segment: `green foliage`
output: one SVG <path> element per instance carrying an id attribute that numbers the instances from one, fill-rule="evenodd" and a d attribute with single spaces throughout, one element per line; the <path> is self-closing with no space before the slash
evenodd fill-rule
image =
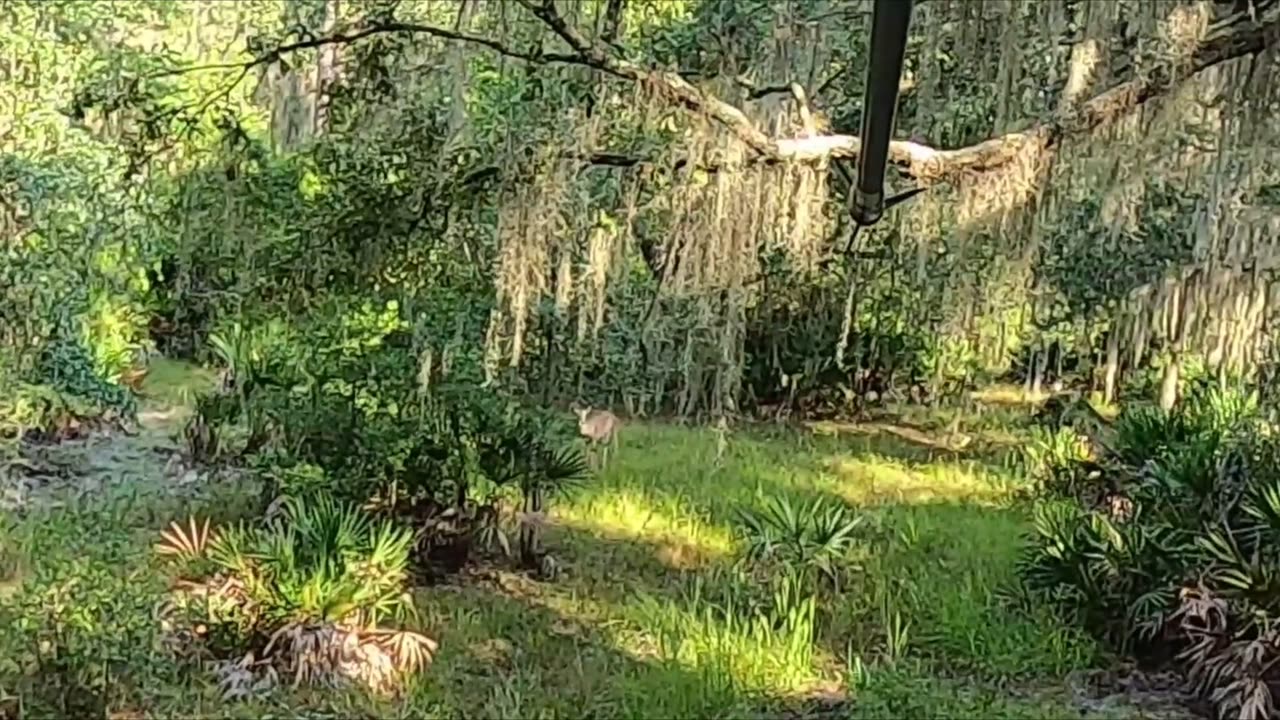
<path id="1" fill-rule="evenodd" d="M 84 399 L 101 411 L 112 410 L 131 414 L 136 411 L 136 400 L 127 388 L 105 381 L 95 369 L 93 360 L 82 344 L 74 339 L 61 338 L 51 343 L 41 355 L 37 371 L 40 379 L 61 394 Z"/>
<path id="2" fill-rule="evenodd" d="M 809 503 L 794 505 L 783 495 L 767 501 L 761 511 L 742 510 L 741 517 L 747 541 L 747 557 L 754 561 L 779 564 L 804 576 L 815 571 L 830 580 L 835 581 L 857 538 L 855 533 L 862 520 L 845 506 L 819 497 Z"/>
<path id="3" fill-rule="evenodd" d="M 808 580 L 799 573 L 782 570 L 765 582 L 740 569 L 731 569 L 708 575 L 694 576 L 680 588 L 678 600 L 673 604 L 654 596 L 641 595 L 641 616 L 658 632 L 659 654 L 673 662 L 711 657 L 716 664 L 704 669 L 707 682 L 728 695 L 749 690 L 750 676 L 766 669 L 757 666 L 744 673 L 730 664 L 734 658 L 761 655 L 791 683 L 798 683 L 812 662 L 818 629 L 818 600 Z M 690 623 L 702 625 L 702 631 L 696 634 L 689 632 Z"/>
<path id="4" fill-rule="evenodd" d="M 159 630 L 151 615 L 162 590 L 151 577 L 122 573 L 101 562 L 87 560 L 58 567 L 57 572 L 28 581 L 20 592 L 0 605 L 0 617 L 6 626 L 4 656 L 0 676 L 29 703 L 34 713 L 50 712 L 65 716 L 104 716 L 106 708 L 143 696 L 150 682 L 172 681 L 176 660 L 166 659 Z"/>
<path id="5" fill-rule="evenodd" d="M 401 519 L 411 518 L 429 536 L 419 547 L 433 563 L 441 551 L 451 556 L 444 565 L 454 569 L 466 560 L 472 534 L 488 547 L 507 535 L 467 506 L 476 502 L 493 508 L 503 497 L 519 502 L 524 513 L 542 513 L 551 497 L 582 479 L 587 471 L 582 452 L 569 444 L 575 432 L 565 415 L 536 409 L 520 397 L 499 388 L 481 389 L 471 359 L 439 341 L 430 327 L 412 333 L 397 301 L 388 301 L 380 307 L 367 301 L 356 304 L 335 303 L 288 325 L 266 322 L 250 326 L 233 323 L 209 336 L 222 368 L 224 387 L 200 397 L 186 431 L 189 453 L 200 460 L 245 458 L 266 478 L 264 506 L 279 495 L 301 498 L 323 493 Z M 521 555 L 529 563 L 537 562 L 536 533 L 522 532 Z M 445 346 L 444 358 L 436 359 L 434 347 Z"/>
<path id="6" fill-rule="evenodd" d="M 256 624 L 260 623 L 269 631 L 288 624 L 328 622 L 373 626 L 388 618 L 400 616 L 413 607 L 406 592 L 407 566 L 414 535 L 388 521 L 378 522 L 360 510 L 324 496 L 314 496 L 305 501 L 291 500 L 285 504 L 282 514 L 260 529 L 243 525 L 223 530 L 209 543 L 208 554 L 215 566 L 237 578 L 243 585 Z"/>
<path id="7" fill-rule="evenodd" d="M 21 699 L 26 711 L 34 716 L 105 717 L 109 709 L 132 705 L 151 695 L 156 686 L 177 683 L 191 670 L 166 644 L 153 614 L 165 591 L 162 579 L 146 565 L 136 566 L 126 560 L 134 555 L 124 528 L 123 509 L 114 505 L 101 508 L 69 508 L 58 513 L 31 517 L 26 523 L 9 525 L 0 532 L 0 545 L 28 560 L 19 563 L 17 576 L 3 581 L 0 605 L 0 687 Z"/>
<path id="8" fill-rule="evenodd" d="M 1099 475 L 1087 461 L 1092 458 L 1088 439 L 1084 437 L 1071 425 L 1063 425 L 1053 430 L 1039 425 L 1032 428 L 1027 443 L 1023 449 L 1024 470 L 1039 490 L 1057 496 L 1076 497 L 1089 487 L 1091 479 Z"/>
<path id="9" fill-rule="evenodd" d="M 1186 662 L 1197 687 L 1223 709 L 1238 711 L 1242 704 L 1250 707 L 1249 717 L 1265 717 L 1272 705 L 1270 695 L 1259 690 L 1270 678 L 1268 665 L 1247 663 L 1250 652 L 1276 657 L 1268 644 L 1273 620 L 1280 611 L 1280 543 L 1273 518 L 1280 492 L 1280 477 L 1276 471 L 1280 447 L 1270 426 L 1260 419 L 1256 394 L 1204 384 L 1171 414 L 1145 407 L 1126 411 L 1116 423 L 1113 455 L 1106 459 L 1104 485 L 1116 489 L 1104 497 L 1091 496 L 1089 502 L 1050 500 L 1037 507 L 1034 532 L 1021 572 L 1028 587 L 1049 598 L 1084 626 L 1102 634 L 1122 648 L 1155 657 L 1176 654 Z M 1218 640 L 1224 632 L 1234 639 L 1228 644 Z"/>

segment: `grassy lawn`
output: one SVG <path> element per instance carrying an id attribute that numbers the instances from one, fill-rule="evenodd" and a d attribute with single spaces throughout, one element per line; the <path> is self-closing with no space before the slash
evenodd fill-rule
<path id="1" fill-rule="evenodd" d="M 847 693 L 853 698 L 834 713 L 835 717 L 1080 717 L 1066 691 L 1068 673 L 1096 664 L 1096 647 L 1041 611 L 1018 609 L 998 598 L 1011 584 L 1025 518 L 1012 475 L 994 465 L 872 426 L 837 432 L 769 429 L 735 431 L 722 440 L 713 430 L 653 424 L 626 427 L 620 451 L 603 472 L 554 507 L 546 542 L 565 570 L 556 582 L 538 582 L 498 567 L 479 567 L 453 583 L 418 591 L 422 625 L 442 645 L 435 663 L 406 697 L 393 702 L 329 693 L 273 697 L 272 701 L 227 705 L 205 678 L 175 675 L 150 681 L 148 707 L 118 709 L 149 715 L 456 717 L 709 717 L 778 716 Z M 23 578 L 58 576 L 60 567 L 97 566 L 137 588 L 164 588 L 163 570 L 149 550 L 160 527 L 191 512 L 231 519 L 248 507 L 254 492 L 241 481 L 211 481 L 177 494 L 162 473 L 163 459 L 120 471 L 118 452 L 111 471 L 124 478 L 81 500 L 7 519 L 0 532 L 10 591 Z M 855 554 L 859 568 L 833 601 L 817 608 L 818 628 L 811 652 L 795 651 L 783 633 L 760 633 L 713 610 L 735 598 L 734 564 L 742 550 L 738 512 L 781 496 L 800 503 L 822 498 L 846 504 L 862 517 Z M 156 374 L 149 389 L 153 437 L 173 431 L 182 376 L 171 366 Z"/>

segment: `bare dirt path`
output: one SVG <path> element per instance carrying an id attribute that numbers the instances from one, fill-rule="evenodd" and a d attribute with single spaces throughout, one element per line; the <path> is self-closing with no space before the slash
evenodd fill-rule
<path id="1" fill-rule="evenodd" d="M 0 512 L 26 512 L 38 509 L 55 508 L 94 497 L 128 494 L 182 494 L 199 483 L 201 474 L 182 466 L 179 440 L 181 429 L 189 414 L 191 389 L 206 382 L 205 374 L 197 368 L 169 361 L 160 361 L 144 389 L 136 425 L 127 432 L 118 430 L 89 432 L 84 437 L 53 443 L 21 442 L 0 457 Z"/>

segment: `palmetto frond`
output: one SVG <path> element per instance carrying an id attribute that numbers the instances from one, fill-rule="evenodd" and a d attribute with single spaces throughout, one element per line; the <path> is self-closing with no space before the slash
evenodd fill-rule
<path id="1" fill-rule="evenodd" d="M 540 453 L 536 469 L 537 474 L 553 489 L 565 489 L 573 483 L 586 477 L 589 469 L 585 457 L 579 449 L 572 447 L 565 447 L 555 450 L 545 450 Z"/>
<path id="2" fill-rule="evenodd" d="M 210 529 L 209 519 L 205 519 L 202 525 L 197 525 L 196 517 L 192 516 L 188 518 L 188 524 L 185 528 L 176 521 L 172 522 L 169 527 L 161 532 L 161 542 L 157 543 L 155 549 L 158 554 L 175 557 L 182 561 L 191 561 L 204 556 L 211 542 L 216 536 Z"/>
<path id="3" fill-rule="evenodd" d="M 292 676 L 294 686 L 305 685 L 336 687 L 353 683 L 379 694 L 392 694 L 402 688 L 404 679 L 427 668 L 439 645 L 433 640 L 413 631 L 382 629 L 362 630 L 334 624 L 297 624 L 285 625 L 273 635 L 264 653 L 275 661 L 286 675 Z"/>
<path id="4" fill-rule="evenodd" d="M 855 532 L 863 518 L 852 515 L 847 507 L 819 498 L 807 503 L 793 504 L 783 496 L 766 501 L 760 510 L 741 510 L 738 514 L 746 537 L 748 557 L 758 560 L 774 558 L 785 563 L 811 566 L 828 575 L 833 575 L 838 560 L 846 555 L 855 541 Z"/>

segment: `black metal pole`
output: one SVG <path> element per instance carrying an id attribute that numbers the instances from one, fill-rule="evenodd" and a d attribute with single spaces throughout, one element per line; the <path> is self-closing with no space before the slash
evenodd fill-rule
<path id="1" fill-rule="evenodd" d="M 884 178 L 890 141 L 894 123 L 906 42 L 914 0 L 875 0 L 863 113 L 857 183 L 854 192 L 852 214 L 858 225 L 871 225 L 879 220 L 884 211 Z"/>

